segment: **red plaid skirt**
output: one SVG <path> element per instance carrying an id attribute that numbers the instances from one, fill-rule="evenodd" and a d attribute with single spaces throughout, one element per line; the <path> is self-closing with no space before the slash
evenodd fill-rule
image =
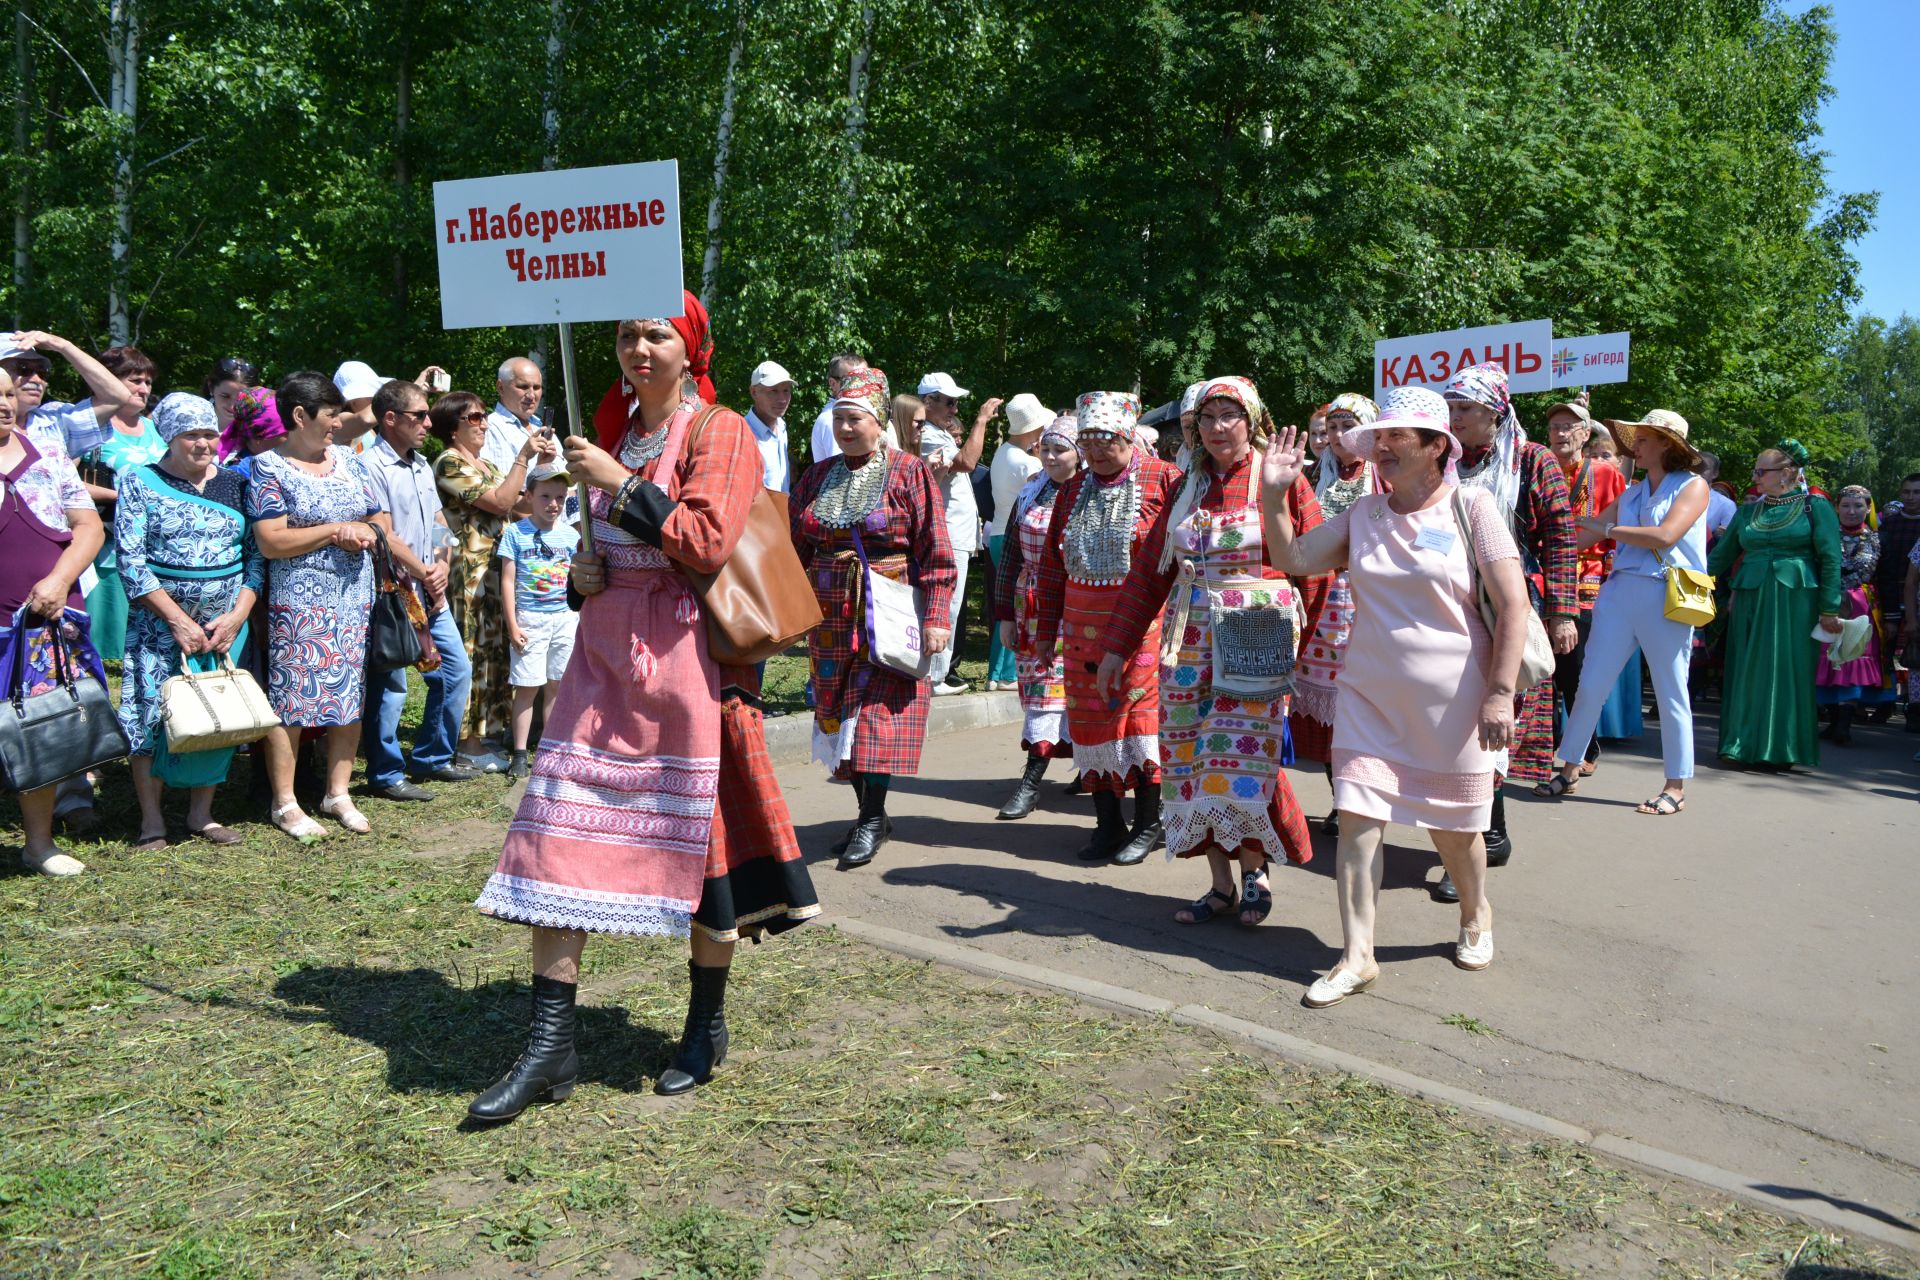
<path id="1" fill-rule="evenodd" d="M 928 684 L 868 661 L 861 617 L 860 562 L 851 551 L 816 557 L 809 575 L 826 619 L 809 636 L 809 657 L 815 697 L 815 753 L 820 760 L 823 744 L 837 741 L 847 718 L 855 721 L 850 757 L 827 761 L 838 776 L 861 772 L 908 775 L 917 774 L 929 712 Z M 895 581 L 907 581 L 907 562 L 904 555 L 870 560 L 874 570 Z"/>

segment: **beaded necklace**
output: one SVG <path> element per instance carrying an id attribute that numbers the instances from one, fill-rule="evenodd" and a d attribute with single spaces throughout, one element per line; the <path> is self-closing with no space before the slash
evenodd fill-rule
<path id="1" fill-rule="evenodd" d="M 837 456 L 811 506 L 814 517 L 827 527 L 844 529 L 862 521 L 876 509 L 885 491 L 889 462 L 884 445 L 860 468 L 849 468 L 844 454 Z"/>
<path id="2" fill-rule="evenodd" d="M 1339 515 L 1350 507 L 1370 490 L 1370 477 L 1368 464 L 1363 462 L 1353 477 L 1348 479 L 1335 478 L 1318 498 L 1324 514 L 1327 518 Z"/>
<path id="3" fill-rule="evenodd" d="M 1808 497 L 1805 492 L 1778 498 L 1767 496 L 1762 499 L 1761 509 L 1754 515 L 1751 524 L 1756 530 L 1777 531 L 1790 525 L 1799 517 Z"/>
<path id="4" fill-rule="evenodd" d="M 620 451 L 620 461 L 630 470 L 637 472 L 663 454 L 669 432 L 664 425 L 648 435 L 640 435 L 630 429 Z"/>
<path id="5" fill-rule="evenodd" d="M 1115 483 L 1104 484 L 1091 472 L 1082 486 L 1065 530 L 1064 561 L 1070 578 L 1089 585 L 1117 585 L 1125 581 L 1130 568 L 1132 544 L 1141 505 L 1140 487 L 1132 473 L 1123 474 Z"/>

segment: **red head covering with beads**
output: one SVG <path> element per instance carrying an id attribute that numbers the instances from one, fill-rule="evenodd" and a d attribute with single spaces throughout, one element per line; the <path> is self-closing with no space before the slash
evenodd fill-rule
<path id="1" fill-rule="evenodd" d="M 683 315 L 667 320 L 685 342 L 688 354 L 687 376 L 695 382 L 701 401 L 710 404 L 717 403 L 717 394 L 709 375 L 713 348 L 709 330 L 709 316 L 705 307 L 693 293 L 683 290 Z M 600 447 L 610 452 L 617 450 L 637 407 L 637 397 L 623 375 L 607 391 L 594 414 L 594 430 Z"/>

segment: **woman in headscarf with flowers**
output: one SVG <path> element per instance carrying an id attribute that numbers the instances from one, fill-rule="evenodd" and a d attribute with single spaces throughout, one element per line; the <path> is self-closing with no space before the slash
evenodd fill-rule
<path id="1" fill-rule="evenodd" d="M 892 826 L 885 806 L 892 776 L 917 774 L 929 710 L 929 682 L 872 660 L 864 584 L 868 572 L 922 589 L 922 652 L 935 655 L 950 643 L 950 607 L 957 574 L 941 499 L 930 468 L 918 457 L 888 445 L 885 434 L 892 408 L 885 372 L 873 367 L 847 376 L 830 408 L 838 454 L 811 466 L 795 484 L 789 513 L 793 540 L 825 617 L 808 638 L 814 696 L 813 759 L 852 784 L 859 808 L 856 823 L 832 848 L 843 871 L 865 865 L 886 842 Z"/>
<path id="2" fill-rule="evenodd" d="M 1816 624 L 1829 637 L 1840 634 L 1842 542 L 1840 524 L 1832 504 L 1808 488 L 1805 472 L 1810 454 L 1799 441 L 1788 438 L 1757 456 L 1752 473 L 1760 501 L 1743 504 L 1708 555 L 1709 570 L 1722 590 L 1730 594 L 1719 755 L 1758 769 L 1780 771 L 1819 763 L 1815 679 L 1823 644 L 1811 636 Z"/>
<path id="3" fill-rule="evenodd" d="M 1529 441 L 1512 406 L 1506 370 L 1496 363 L 1482 363 L 1459 371 L 1445 389 L 1453 431 L 1463 450 L 1458 467 L 1459 485 L 1466 490 L 1482 489 L 1492 494 L 1520 549 L 1524 572 L 1556 655 L 1570 653 L 1578 642 L 1578 569 L 1577 536 L 1570 493 L 1561 466 L 1548 447 Z M 1518 694 L 1515 740 L 1497 774 L 1531 785 L 1551 776 L 1554 745 L 1554 688 L 1550 678 Z M 1486 834 L 1488 866 L 1503 866 L 1511 854 L 1501 787 L 1496 783 L 1490 828 Z M 1443 901 L 1457 901 L 1450 878 L 1443 878 L 1435 892 Z"/>
<path id="4" fill-rule="evenodd" d="M 1022 746 L 1028 760 L 1015 792 L 998 813 L 999 819 L 1016 820 L 1027 817 L 1038 802 L 1040 782 L 1052 758 L 1071 757 L 1072 747 L 1066 729 L 1065 662 L 1057 641 L 1046 653 L 1034 649 L 1039 575 L 1057 500 L 1081 467 L 1075 415 L 1062 412 L 1042 433 L 1035 449 L 1043 470 L 1026 484 L 1016 498 L 1007 522 L 1006 559 L 996 579 L 995 616 L 999 621 L 1003 647 L 1017 657 L 1018 696 L 1023 710 Z"/>
<path id="5" fill-rule="evenodd" d="M 1281 765 L 1287 763 L 1286 716 L 1299 638 L 1311 631 L 1326 594 L 1328 574 L 1293 581 L 1269 565 L 1262 528 L 1260 454 L 1274 430 L 1253 382 L 1239 376 L 1211 379 L 1200 393 L 1196 424 L 1200 450 L 1175 499 L 1156 522 L 1136 558 L 1105 633 L 1102 686 L 1116 685 L 1139 638 L 1165 618 L 1160 668 L 1162 815 L 1168 852 L 1177 857 L 1206 856 L 1213 877 L 1210 891 L 1175 914 L 1179 923 L 1197 924 L 1239 907 L 1241 925 L 1258 925 L 1272 908 L 1267 866 L 1278 854 L 1303 865 L 1313 856 L 1306 820 Z M 1293 523 L 1300 536 L 1321 523 L 1320 507 L 1302 475 L 1293 482 Z"/>
<path id="6" fill-rule="evenodd" d="M 468 1114 L 480 1121 L 510 1120 L 534 1101 L 566 1099 L 579 1077 L 573 1018 L 580 959 L 587 935 L 690 936 L 690 994 L 680 1045 L 654 1091 L 677 1095 L 707 1081 L 728 1050 L 724 997 L 736 940 L 785 931 L 818 915 L 819 907 L 765 748 L 756 668 L 721 666 L 711 657 L 705 620 L 684 573 L 715 573 L 734 552 L 763 473 L 756 440 L 740 414 L 715 406 L 707 370 L 712 351 L 705 308 L 686 292 L 681 316 L 621 321 L 615 349 L 622 374 L 594 415 L 597 444 L 577 435 L 565 440 L 567 472 L 588 486 L 593 552 L 575 555 L 568 590 L 582 612 L 575 651 L 548 716 L 538 755 L 498 864 L 475 905 L 487 915 L 532 926 L 534 1014 L 527 1048 L 503 1078 L 473 1101 Z"/>
<path id="7" fill-rule="evenodd" d="M 1288 733 L 1297 757 L 1323 762 L 1331 786 L 1331 743 L 1336 707 L 1337 683 L 1353 621 L 1353 598 L 1345 567 L 1330 574 L 1324 603 L 1313 626 L 1303 636 L 1288 717 Z M 1360 440 L 1347 434 L 1376 421 L 1379 412 L 1374 401 L 1359 393 L 1343 393 L 1323 407 L 1328 431 L 1308 472 L 1322 519 L 1332 519 L 1363 496 L 1383 490 L 1378 473 Z M 1330 810 L 1321 827 L 1329 835 L 1338 835 L 1338 810 Z"/>
<path id="8" fill-rule="evenodd" d="M 1106 632 L 1130 569 L 1181 477 L 1179 470 L 1140 447 L 1135 429 L 1140 410 L 1138 399 L 1125 393 L 1098 391 L 1082 394 L 1076 403 L 1077 440 L 1088 467 L 1068 483 L 1055 503 L 1040 567 L 1033 644 L 1038 653 L 1052 652 L 1057 639 L 1064 653 L 1067 729 L 1084 788 L 1093 795 L 1098 824 L 1091 840 L 1077 855 L 1083 860 L 1135 865 L 1162 841 L 1157 657 L 1160 625 L 1156 614 L 1124 656 L 1124 676 L 1102 688 L 1098 673 L 1108 651 Z M 1123 813 L 1123 796 L 1131 789 L 1137 801 L 1131 829 Z"/>

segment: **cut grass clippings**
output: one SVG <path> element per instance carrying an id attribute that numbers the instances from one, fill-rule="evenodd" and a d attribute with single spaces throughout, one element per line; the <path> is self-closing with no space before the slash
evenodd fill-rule
<path id="1" fill-rule="evenodd" d="M 588 949 L 580 1024 L 583 1082 L 571 1100 L 491 1131 L 463 1127 L 464 1105 L 514 1059 L 528 1013 L 526 935 L 470 910 L 506 820 L 498 779 L 442 788 L 431 806 L 364 802 L 378 834 L 301 849 L 254 823 L 237 850 L 188 843 L 148 857 L 77 845 L 94 870 L 72 882 L 17 875 L 0 881 L 0 1049 L 10 1065 L 0 1124 L 0 1273 L 10 1277 L 649 1276 L 752 1280 L 762 1276 L 1537 1276 L 1563 1274 L 1694 1276 L 1920 1275 L 1911 1259 L 1886 1256 L 1823 1233 L 1607 1166 L 1577 1147 L 1527 1139 L 1349 1077 L 1309 1073 L 1165 1021 L 1135 1020 L 889 955 L 817 925 L 738 955 L 729 1008 L 734 1053 L 712 1086 L 670 1103 L 648 1092 L 682 1019 L 685 944 L 598 942 Z M 121 790 L 103 787 L 110 830 L 132 830 Z"/>

